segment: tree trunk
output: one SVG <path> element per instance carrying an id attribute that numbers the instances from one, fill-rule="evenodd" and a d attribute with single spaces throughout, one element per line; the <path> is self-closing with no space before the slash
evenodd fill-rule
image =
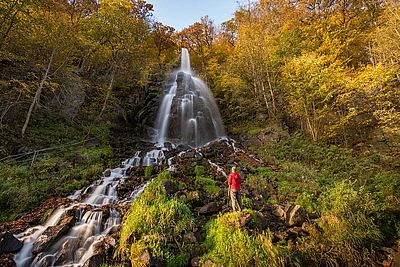
<path id="1" fill-rule="evenodd" d="M 104 100 L 102 108 L 100 113 L 98 117 L 98 119 L 100 119 L 106 108 L 107 103 L 109 98 L 110 98 L 114 82 L 115 72 L 116 71 L 113 71 L 111 76 L 111 80 L 109 86 L 105 100 Z"/>
<path id="2" fill-rule="evenodd" d="M 37 104 L 38 106 L 39 104 L 39 102 L 44 83 L 47 79 L 51 66 L 52 65 L 55 53 L 55 49 L 54 47 L 47 67 L 44 77 L 42 79 L 36 92 L 33 100 L 28 111 L 25 122 L 22 129 L 21 134 L 23 138 L 25 134 L 25 133 L 29 123 L 33 110 Z"/>

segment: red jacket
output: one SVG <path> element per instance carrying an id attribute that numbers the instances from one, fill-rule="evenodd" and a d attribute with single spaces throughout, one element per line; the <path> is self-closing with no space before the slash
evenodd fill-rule
<path id="1" fill-rule="evenodd" d="M 241 177 L 240 177 L 239 173 L 235 172 L 236 173 L 230 173 L 228 177 L 228 184 L 230 188 L 231 189 L 236 190 L 240 190 Z"/>

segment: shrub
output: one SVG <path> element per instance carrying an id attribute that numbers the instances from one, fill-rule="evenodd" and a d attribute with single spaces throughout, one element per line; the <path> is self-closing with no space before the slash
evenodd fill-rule
<path id="1" fill-rule="evenodd" d="M 322 212 L 322 217 L 318 220 L 318 225 L 321 230 L 319 234 L 305 238 L 299 248 L 304 252 L 315 262 L 326 264 L 332 264 L 350 266 L 360 266 L 368 263 L 369 260 L 374 257 L 373 249 L 379 246 L 382 238 L 379 228 L 374 219 L 373 213 L 377 212 L 377 207 L 374 201 L 368 193 L 364 192 L 363 187 L 358 190 L 354 189 L 354 183 L 342 181 L 337 183 L 321 195 L 318 201 Z"/>

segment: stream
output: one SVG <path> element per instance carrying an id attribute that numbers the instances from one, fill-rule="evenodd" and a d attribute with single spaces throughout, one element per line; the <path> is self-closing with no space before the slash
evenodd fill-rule
<path id="1" fill-rule="evenodd" d="M 96 248 L 107 236 L 115 232 L 119 231 L 121 220 L 120 214 L 116 208 L 116 206 L 130 203 L 140 195 L 148 184 L 148 183 L 138 187 L 127 197 L 120 199 L 117 194 L 117 186 L 125 182 L 128 176 L 125 172 L 131 167 L 157 165 L 161 164 L 165 158 L 163 150 L 153 150 L 146 153 L 141 157 L 139 151 L 131 158 L 125 160 L 120 167 L 105 171 L 105 175 L 99 180 L 89 186 L 84 190 L 78 190 L 68 197 L 72 203 L 60 207 L 54 211 L 44 224 L 32 227 L 20 234 L 16 235 L 19 240 L 23 242 L 23 248 L 15 255 L 14 259 L 18 267 L 22 267 L 33 266 L 37 267 L 46 266 L 82 266 L 86 264 L 91 257 L 95 254 Z"/>

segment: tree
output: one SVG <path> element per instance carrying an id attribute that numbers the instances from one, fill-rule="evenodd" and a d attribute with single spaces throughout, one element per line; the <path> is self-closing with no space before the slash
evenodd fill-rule
<path id="1" fill-rule="evenodd" d="M 211 55 L 216 36 L 216 32 L 215 27 L 212 20 L 211 20 L 206 16 L 201 18 L 200 22 L 196 22 L 196 23 L 183 30 L 177 34 L 177 38 L 178 44 L 182 47 L 188 48 L 191 55 L 192 62 L 196 65 L 198 60 L 200 61 L 200 71 L 204 74 L 206 73 L 206 69 L 207 61 Z"/>

